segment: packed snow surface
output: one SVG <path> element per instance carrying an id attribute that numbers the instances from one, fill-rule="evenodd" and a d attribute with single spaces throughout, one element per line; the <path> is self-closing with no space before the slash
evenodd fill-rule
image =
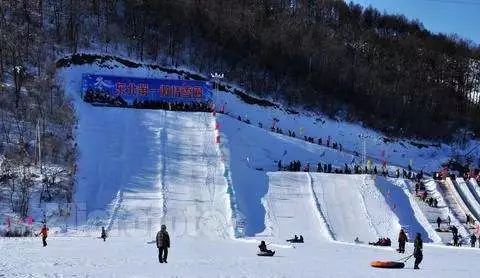
<path id="1" fill-rule="evenodd" d="M 156 246 L 147 243 L 151 238 L 124 235 L 110 238 L 105 243 L 94 237 L 50 237 L 48 247 L 43 248 L 39 239 L 35 238 L 19 239 L 0 238 L 1 253 L 0 268 L 4 277 L 226 277 L 406 277 L 426 277 L 451 278 L 476 277 L 479 270 L 480 250 L 468 248 L 441 247 L 424 245 L 424 260 L 419 271 L 413 269 L 413 258 L 407 262 L 405 269 L 374 269 L 368 264 L 375 260 L 398 260 L 404 256 L 395 253 L 392 248 L 382 248 L 359 245 L 319 241 L 307 238 L 305 244 L 297 244 L 295 248 L 271 244 L 269 248 L 277 251 L 275 257 L 260 257 L 256 256 L 258 242 L 252 242 L 241 240 L 213 240 L 195 237 L 173 237 L 167 265 L 158 263 Z M 405 256 L 412 253 L 414 247 L 408 242 Z"/>

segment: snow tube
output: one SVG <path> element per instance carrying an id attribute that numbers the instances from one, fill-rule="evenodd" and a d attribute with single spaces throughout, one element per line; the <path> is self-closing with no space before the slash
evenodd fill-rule
<path id="1" fill-rule="evenodd" d="M 380 268 L 404 268 L 405 264 L 403 262 L 387 261 L 374 261 L 369 264 L 373 267 Z"/>
<path id="2" fill-rule="evenodd" d="M 273 252 L 260 252 L 256 254 L 259 256 L 273 256 L 275 253 L 275 251 L 271 251 Z"/>

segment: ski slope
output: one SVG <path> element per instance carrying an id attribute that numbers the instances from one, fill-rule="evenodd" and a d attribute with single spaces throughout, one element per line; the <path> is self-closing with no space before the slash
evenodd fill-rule
<path id="1" fill-rule="evenodd" d="M 466 222 L 466 216 L 467 214 L 472 215 L 474 215 L 472 213 L 462 198 L 459 192 L 459 189 L 455 188 L 457 187 L 450 177 L 447 177 L 443 183 L 449 194 L 451 194 L 452 198 L 456 204 L 457 204 L 460 209 L 460 214 L 459 219 L 463 219 L 461 218 L 463 212 L 463 217 L 465 220 L 461 222 Z"/>
<path id="2" fill-rule="evenodd" d="M 457 219 L 461 222 L 466 222 L 466 209 L 469 210 L 466 207 L 457 191 L 455 189 L 451 179 L 448 183 L 449 177 L 444 181 L 438 182 L 438 186 L 441 191 L 443 195 L 447 205 L 451 208 Z"/>
<path id="3" fill-rule="evenodd" d="M 78 218 L 79 230 L 69 233 L 51 231 L 48 248 L 42 248 L 38 238 L 12 239 L 0 237 L 0 263 L 1 275 L 8 277 L 61 277 L 65 276 L 114 277 L 342 277 L 470 277 L 480 269 L 476 262 L 480 257 L 479 249 L 453 248 L 424 244 L 425 259 L 419 272 L 412 269 L 413 262 L 409 261 L 405 270 L 390 270 L 372 269 L 368 264 L 374 260 L 397 260 L 402 256 L 390 249 L 351 244 L 356 237 L 365 242 L 386 236 L 391 237 L 394 247 L 400 226 L 422 231 L 424 240 L 433 239 L 424 221 L 401 186 L 389 180 L 379 182 L 370 176 L 309 173 L 274 173 L 278 159 L 286 163 L 298 159 L 314 168 L 317 162 L 339 165 L 350 164 L 357 158 L 351 154 L 271 132 L 253 125 L 248 125 L 227 115 L 214 116 L 207 113 L 193 113 L 96 107 L 83 103 L 78 96 L 82 73 L 110 73 L 140 77 L 175 78 L 180 76 L 142 67 L 134 69 L 116 65 L 83 65 L 63 69 L 59 74 L 63 87 L 72 98 L 79 119 L 76 132 L 79 154 L 75 200 L 86 216 Z M 227 103 L 227 111 L 248 117 L 252 122 L 262 121 L 265 128 L 273 118 L 278 118 L 280 127 L 299 131 L 304 129 L 306 135 L 325 136 L 331 135 L 347 149 L 361 150 L 361 142 L 357 135 L 367 132 L 366 149 L 380 160 L 384 154 L 392 162 L 406 165 L 411 158 L 416 165 L 434 169 L 449 150 L 448 146 L 418 148 L 407 142 L 387 141 L 382 135 L 355 125 L 311 115 L 290 113 L 286 110 L 245 104 L 230 92 L 217 96 L 217 104 Z M 161 223 L 167 224 L 172 240 L 168 264 L 158 265 L 156 246 L 152 240 Z M 274 258 L 260 258 L 256 256 L 258 240 L 266 240 L 277 253 Z M 292 247 L 283 241 L 294 234 L 303 234 L 307 244 Z M 97 239 L 100 224 L 109 227 L 109 237 L 105 243 Z M 231 239 L 240 220 L 244 226 L 244 233 L 249 238 Z M 220 125 L 221 144 L 214 144 L 216 120 Z M 413 246 L 407 243 L 407 255 L 412 252 Z"/>
<path id="4" fill-rule="evenodd" d="M 394 138 L 389 138 L 373 130 L 366 128 L 359 124 L 346 122 L 338 118 L 332 119 L 318 113 L 303 111 L 296 113 L 285 107 L 273 107 L 248 104 L 242 101 L 239 96 L 222 90 L 217 97 L 217 107 L 224 107 L 225 112 L 235 119 L 238 115 L 243 119 L 247 118 L 255 125 L 260 121 L 265 128 L 269 128 L 276 118 L 275 125 L 283 130 L 287 134 L 287 130 L 295 131 L 297 138 L 303 139 L 303 135 L 311 136 L 316 138 L 321 137 L 324 145 L 329 136 L 332 142 L 342 143 L 344 149 L 351 154 L 355 152 L 362 153 L 364 144 L 366 148 L 368 158 L 375 162 L 381 163 L 385 159 L 389 165 L 398 165 L 406 168 L 411 163 L 413 168 L 418 171 L 422 169 L 426 172 L 436 171 L 441 168 L 442 161 L 446 161 L 455 148 L 444 144 L 432 144 L 428 142 L 416 142 L 408 140 L 398 140 Z M 475 146 L 474 141 L 468 146 Z M 356 157 L 358 162 L 361 158 Z"/>
<path id="5" fill-rule="evenodd" d="M 286 173 L 279 172 L 275 173 L 268 173 L 268 191 L 262 201 L 266 211 L 265 223 L 266 221 L 266 230 L 256 236 L 266 236 L 282 243 L 287 239 L 291 238 L 295 235 L 303 235 L 307 241 L 318 240 L 324 240 L 332 237 L 325 222 L 316 207 L 315 201 L 311 189 L 311 180 L 308 173 Z"/>
<path id="6" fill-rule="evenodd" d="M 430 179 L 425 182 L 425 187 L 429 195 L 438 200 L 438 206 L 440 211 L 441 219 L 445 222 L 450 215 L 451 224 L 457 227 L 460 235 L 465 238 L 469 234 L 465 227 L 461 222 L 465 221 L 465 216 L 459 206 L 455 201 L 451 191 L 446 188 L 443 183 L 437 183 L 434 179 Z M 434 218 L 432 222 L 436 222 L 436 218 Z"/>
<path id="7" fill-rule="evenodd" d="M 377 241 L 379 237 L 388 237 L 395 239 L 400 229 L 400 225 L 397 217 L 391 210 L 383 197 L 375 186 L 375 182 L 370 175 L 344 175 L 312 173 L 313 188 L 323 214 L 330 228 L 335 240 L 346 242 L 353 242 L 357 236 L 363 242 Z"/>
<path id="8" fill-rule="evenodd" d="M 294 138 L 270 132 L 254 125 L 249 125 L 225 115 L 217 114 L 219 124 L 220 146 L 224 159 L 225 166 L 230 174 L 232 185 L 235 190 L 235 199 L 238 212 L 243 218 L 245 227 L 244 232 L 245 236 L 254 236 L 265 231 L 265 218 L 266 212 L 262 201 L 268 190 L 268 181 L 267 172 L 278 170 L 277 163 L 280 159 L 284 166 L 294 160 L 301 160 L 302 164 L 309 163 L 312 170 L 316 169 L 317 162 L 327 163 L 333 161 L 339 165 L 348 164 L 352 161 L 352 156 L 326 147 L 308 143 Z"/>
<path id="9" fill-rule="evenodd" d="M 411 194 L 407 183 L 408 181 L 403 179 L 389 178 L 385 178 L 381 176 L 377 176 L 375 184 L 399 219 L 401 225 L 405 230 L 409 238 L 413 239 L 416 233 L 421 233 L 424 237 L 424 242 L 432 241 L 430 242 L 440 243 L 442 240 L 432 227 L 421 209 L 415 200 L 415 197 Z"/>
<path id="10" fill-rule="evenodd" d="M 476 200 L 479 205 L 480 203 L 480 188 L 477 182 L 474 178 L 470 178 L 467 182 L 466 180 L 468 186 Z"/>
<path id="11" fill-rule="evenodd" d="M 470 190 L 466 182 L 463 178 L 456 178 L 454 183 L 465 203 L 468 208 L 472 214 L 469 214 L 476 219 L 480 219 L 480 206 Z"/>
<path id="12" fill-rule="evenodd" d="M 82 219 L 74 219 L 85 229 L 107 226 L 112 233 L 146 233 L 150 235 L 158 230 L 163 223 L 176 228 L 170 233 L 180 236 L 185 235 L 227 238 L 233 235 L 232 215 L 227 187 L 220 150 L 215 143 L 215 118 L 209 113 L 176 112 L 157 110 L 142 110 L 100 107 L 96 107 L 83 102 L 78 93 L 80 89 L 81 74 L 90 68 L 74 67 L 64 71 L 62 75 L 66 90 L 70 93 L 73 99 L 78 118 L 78 126 L 76 132 L 78 147 L 80 155 L 78 162 L 76 204 L 85 204 L 88 223 L 81 223 Z"/>

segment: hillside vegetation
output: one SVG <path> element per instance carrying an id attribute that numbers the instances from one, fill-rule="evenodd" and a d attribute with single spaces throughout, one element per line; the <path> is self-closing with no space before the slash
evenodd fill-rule
<path id="1" fill-rule="evenodd" d="M 185 0 L 181 1 L 122 1 L 122 13 L 112 12 L 108 25 L 116 32 L 99 32 L 108 44 L 114 40 L 127 41 L 129 55 L 173 65 L 187 65 L 205 73 L 222 70 L 230 80 L 257 94 L 333 115 L 346 115 L 347 120 L 360 120 L 391 135 L 439 139 L 449 138 L 460 128 L 464 127 L 479 131 L 480 106 L 472 99 L 478 99 L 480 76 L 479 49 L 469 42 L 454 36 L 432 34 L 418 22 L 408 20 L 402 16 L 385 15 L 374 9 L 337 1 L 298 1 L 296 6 L 291 6 L 289 1 L 270 0 L 258 1 L 229 1 Z M 100 17 L 104 8 L 97 8 Z"/>
<path id="2" fill-rule="evenodd" d="M 1 28 L 5 35 L 1 37 L 2 43 L 22 47 L 2 48 L 0 55 L 0 77 L 5 77 L 8 60 L 29 59 L 36 64 L 45 61 L 40 56 L 18 55 L 25 51 L 32 53 L 38 48 L 47 51 L 75 52 L 85 49 L 124 55 L 165 65 L 192 67 L 202 73 L 213 71 L 225 71 L 228 81 L 236 82 L 255 94 L 329 114 L 345 116 L 346 120 L 360 120 L 391 135 L 438 139 L 451 137 L 454 132 L 464 127 L 479 131 L 480 108 L 478 101 L 480 77 L 480 49 L 469 42 L 452 35 L 433 34 L 424 28 L 420 22 L 410 21 L 399 15 L 385 15 L 375 9 L 333 0 L 309 1 L 297 1 L 292 6 L 287 0 L 237 1 L 186 0 L 176 1 L 133 0 L 55 0 L 23 1 L 1 0 L 0 16 L 4 22 Z"/>

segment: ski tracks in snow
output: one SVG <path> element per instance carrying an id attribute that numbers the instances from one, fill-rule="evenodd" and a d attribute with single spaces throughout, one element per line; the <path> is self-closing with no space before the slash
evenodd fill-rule
<path id="1" fill-rule="evenodd" d="M 312 201 L 313 205 L 316 209 L 316 213 L 317 219 L 322 227 L 322 231 L 324 231 L 324 236 L 329 240 L 334 240 L 334 233 L 332 229 L 327 221 L 321 206 L 320 202 L 318 201 L 318 197 L 314 189 L 314 186 L 313 179 L 310 173 L 307 173 L 309 181 L 309 188 Z M 322 195 L 322 200 L 324 197 L 322 193 Z"/>

